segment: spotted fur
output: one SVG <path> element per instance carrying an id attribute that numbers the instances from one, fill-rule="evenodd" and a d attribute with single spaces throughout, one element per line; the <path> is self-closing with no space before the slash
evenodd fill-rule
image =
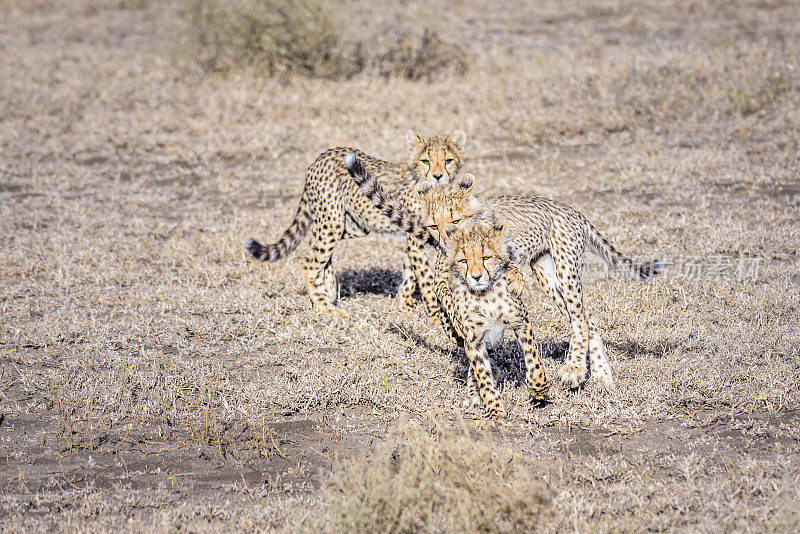
<path id="1" fill-rule="evenodd" d="M 458 130 L 446 136 L 421 137 L 412 131 L 408 132 L 406 138 L 409 149 L 409 158 L 405 164 L 390 163 L 349 148 L 332 148 L 320 154 L 307 170 L 305 184 L 295 218 L 275 244 L 263 245 L 253 239 L 246 240 L 245 247 L 252 256 L 260 260 L 272 262 L 284 258 L 296 248 L 306 233 L 311 233 L 310 250 L 303 260 L 302 270 L 312 305 L 319 309 L 333 311 L 337 294 L 336 283 L 331 260 L 335 245 L 343 239 L 363 236 L 373 232 L 396 233 L 397 227 L 368 201 L 349 176 L 342 161 L 345 154 L 353 152 L 366 169 L 386 186 L 393 198 L 412 213 L 422 213 L 423 205 L 413 189 L 420 181 L 434 184 L 447 183 L 457 175 L 466 138 L 462 131 Z M 432 279 L 424 246 L 429 236 L 407 235 L 407 257 L 398 297 L 401 308 L 407 311 L 412 309 L 415 289 L 419 287 L 431 321 L 438 322 L 438 306 L 432 287 Z"/>
<path id="2" fill-rule="evenodd" d="M 636 280 L 647 280 L 662 271 L 664 265 L 660 260 L 638 263 L 618 252 L 583 215 L 569 206 L 542 197 L 530 196 L 515 196 L 477 197 L 474 193 L 474 178 L 466 173 L 456 183 L 435 187 L 420 183 L 416 189 L 425 203 L 425 215 L 421 221 L 417 215 L 402 209 L 390 195 L 371 182 L 378 179 L 367 174 L 356 179 L 378 209 L 385 211 L 392 207 L 396 221 L 411 232 L 422 233 L 414 224 L 422 225 L 437 239 L 465 225 L 482 221 L 499 220 L 506 222 L 507 242 L 514 252 L 514 261 L 521 265 L 529 265 L 543 289 L 570 321 L 572 328 L 569 357 L 559 371 L 562 382 L 571 387 L 577 387 L 585 381 L 591 365 L 591 375 L 609 390 L 615 386 L 599 329 L 589 319 L 584 306 L 580 275 L 586 249 L 591 250 L 629 278 Z M 435 276 L 434 287 L 438 296 L 443 290 L 440 281 Z"/>
<path id="3" fill-rule="evenodd" d="M 456 231 L 445 237 L 444 271 L 436 273 L 446 279 L 451 299 L 445 307 L 454 329 L 463 341 L 463 346 L 470 363 L 468 382 L 468 402 L 470 406 L 481 403 L 486 418 L 498 419 L 504 416 L 504 408 L 495 384 L 496 377 L 486 351 L 501 340 L 506 329 L 514 330 L 523 351 L 526 367 L 526 383 L 533 400 L 540 401 L 546 396 L 547 381 L 534 336 L 534 328 L 521 297 L 521 274 L 517 265 L 511 261 L 508 249 L 503 240 L 504 229 L 502 225 L 487 225 L 480 223 Z"/>

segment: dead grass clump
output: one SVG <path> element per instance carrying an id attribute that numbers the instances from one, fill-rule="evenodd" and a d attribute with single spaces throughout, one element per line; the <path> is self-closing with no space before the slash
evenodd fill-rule
<path id="1" fill-rule="evenodd" d="M 454 72 L 459 75 L 465 74 L 469 65 L 464 51 L 456 45 L 439 37 L 435 32 L 426 28 L 420 40 L 406 33 L 385 38 L 374 46 L 367 47 L 361 42 L 354 51 L 356 71 L 376 72 L 383 77 L 399 77 L 414 80 L 432 80 L 440 77 L 442 73 Z M 365 48 L 371 51 L 369 55 L 364 52 Z"/>
<path id="2" fill-rule="evenodd" d="M 257 65 L 270 74 L 287 71 L 296 71 L 310 75 L 325 74 L 330 70 L 337 39 L 335 31 L 335 18 L 328 3 L 308 0 L 192 0 L 185 10 L 190 25 L 189 44 L 192 54 L 206 71 L 228 71 L 243 65 Z"/>
<path id="3" fill-rule="evenodd" d="M 484 442 L 485 438 L 471 439 L 467 436 L 429 435 L 418 429 L 407 427 L 394 439 L 390 439 L 368 463 L 346 462 L 336 471 L 323 492 L 328 505 L 326 516 L 312 529 L 333 532 L 508 532 L 531 531 L 549 508 L 549 492 L 536 474 L 540 469 L 508 447 Z"/>
<path id="4" fill-rule="evenodd" d="M 269 75 L 291 72 L 322 78 L 347 79 L 364 72 L 377 74 L 384 77 L 399 77 L 414 80 L 433 80 L 447 73 L 464 74 L 469 66 L 463 49 L 426 29 L 420 38 L 406 33 L 384 35 L 373 42 L 360 41 L 351 47 L 341 47 L 336 27 L 337 19 L 330 3 L 305 0 L 192 0 L 184 12 L 190 27 L 187 43 L 189 55 L 207 72 L 226 72 L 242 67 L 253 66 Z"/>

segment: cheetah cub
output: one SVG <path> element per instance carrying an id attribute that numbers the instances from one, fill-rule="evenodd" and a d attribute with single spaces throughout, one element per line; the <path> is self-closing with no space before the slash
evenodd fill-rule
<path id="1" fill-rule="evenodd" d="M 543 197 L 511 195 L 479 198 L 474 192 L 474 181 L 472 175 L 464 175 L 453 184 L 437 188 L 422 183 L 416 188 L 426 206 L 424 218 L 419 219 L 384 192 L 374 176 L 348 165 L 348 170 L 364 193 L 381 212 L 391 216 L 392 221 L 410 233 L 422 234 L 424 226 L 436 240 L 442 240 L 448 231 L 483 221 L 499 220 L 505 222 L 507 243 L 514 252 L 513 260 L 520 265 L 529 265 L 543 289 L 570 321 L 572 329 L 568 358 L 559 370 L 560 380 L 569 387 L 577 387 L 584 382 L 590 370 L 592 377 L 608 389 L 614 389 L 614 382 L 599 329 L 590 321 L 584 306 L 580 274 L 586 249 L 595 252 L 607 263 L 632 280 L 648 280 L 664 269 L 661 260 L 638 263 L 617 251 L 580 212 L 571 207 Z"/>
<path id="2" fill-rule="evenodd" d="M 469 409 L 483 404 L 486 416 L 493 419 L 501 418 L 504 412 L 494 385 L 495 373 L 485 349 L 499 341 L 507 328 L 514 330 L 525 357 L 528 389 L 534 400 L 543 400 L 547 390 L 547 381 L 534 338 L 533 329 L 521 298 L 524 287 L 524 280 L 518 266 L 510 260 L 510 253 L 502 241 L 504 228 L 496 222 L 491 227 L 483 224 L 467 229 L 452 229 L 441 235 L 436 244 L 437 251 L 434 272 L 434 289 L 441 306 L 443 326 L 455 344 L 464 348 L 470 362 L 467 380 L 467 400 L 463 405 Z M 386 204 L 378 207 L 390 220 L 409 234 L 422 239 L 430 232 L 401 206 L 385 196 L 378 182 L 361 164 L 354 154 L 347 154 L 344 162 L 350 173 L 368 180 L 372 189 L 367 195 L 386 199 Z M 429 210 L 442 198 L 440 193 L 460 186 L 449 184 L 424 191 L 421 197 Z M 468 173 L 464 178 L 473 179 Z"/>
<path id="3" fill-rule="evenodd" d="M 397 228 L 367 200 L 349 176 L 342 162 L 343 155 L 355 152 L 370 171 L 383 182 L 390 192 L 404 208 L 421 215 L 423 208 L 414 188 L 420 181 L 435 184 L 451 182 L 458 173 L 467 135 L 458 129 L 448 135 L 420 136 L 411 130 L 405 135 L 410 154 L 406 163 L 391 163 L 350 148 L 333 148 L 321 153 L 306 171 L 305 184 L 294 220 L 275 244 L 263 245 L 254 239 L 248 239 L 244 246 L 254 258 L 268 262 L 275 262 L 289 255 L 298 245 L 307 232 L 311 234 L 309 251 L 303 260 L 301 268 L 312 305 L 322 311 L 337 311 L 335 304 L 338 291 L 331 261 L 335 246 L 344 239 L 364 236 L 370 233 L 397 233 Z M 400 308 L 407 312 L 413 309 L 413 293 L 419 288 L 431 322 L 438 323 L 438 305 L 432 289 L 432 278 L 424 247 L 428 237 L 421 238 L 408 235 L 402 282 L 398 294 Z"/>
<path id="4" fill-rule="evenodd" d="M 454 328 L 463 341 L 463 346 L 470 363 L 470 371 L 468 381 L 469 403 L 474 404 L 480 400 L 486 418 L 496 420 L 504 417 L 505 411 L 494 381 L 494 374 L 486 351 L 501 341 L 506 328 L 514 331 L 523 351 L 526 368 L 526 383 L 533 400 L 543 400 L 547 391 L 547 381 L 534 336 L 533 325 L 521 298 L 524 285 L 521 272 L 511 260 L 508 248 L 504 241 L 504 228 L 501 224 L 487 225 L 479 223 L 463 229 L 456 230 L 448 235 L 444 265 L 448 267 L 447 283 L 452 297 L 451 306 L 446 310 Z M 477 381 L 479 399 L 475 398 L 473 380 Z"/>

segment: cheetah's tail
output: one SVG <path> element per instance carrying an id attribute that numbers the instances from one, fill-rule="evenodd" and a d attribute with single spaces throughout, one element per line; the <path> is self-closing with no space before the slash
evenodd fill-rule
<path id="1" fill-rule="evenodd" d="M 245 243 L 245 247 L 252 256 L 257 259 L 263 261 L 272 262 L 277 261 L 285 257 L 293 251 L 298 245 L 306 233 L 309 225 L 310 220 L 307 191 L 304 189 L 300 199 L 299 205 L 294 219 L 290 226 L 285 230 L 281 238 L 273 244 L 263 245 L 254 239 L 250 238 Z"/>
<path id="2" fill-rule="evenodd" d="M 393 224 L 406 232 L 423 241 L 427 241 L 429 236 L 428 232 L 415 215 L 399 202 L 386 194 L 375 177 L 365 169 L 354 153 L 350 152 L 344 156 L 344 163 L 350 175 L 377 209 L 390 220 Z"/>
<path id="3" fill-rule="evenodd" d="M 657 259 L 639 263 L 619 252 L 598 232 L 590 222 L 586 221 L 585 225 L 585 229 L 588 240 L 589 248 L 596 253 L 608 264 L 613 267 L 626 278 L 636 281 L 643 281 L 651 279 L 663 271 L 664 267 L 663 260 Z"/>

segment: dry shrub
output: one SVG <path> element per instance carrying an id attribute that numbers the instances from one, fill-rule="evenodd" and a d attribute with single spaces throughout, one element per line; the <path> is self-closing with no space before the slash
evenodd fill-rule
<path id="1" fill-rule="evenodd" d="M 430 80 L 435 79 L 443 73 L 452 72 L 461 75 L 465 74 L 468 68 L 467 56 L 460 47 L 441 38 L 436 33 L 426 29 L 420 40 L 406 33 L 384 38 L 377 44 L 367 47 L 361 42 L 354 52 L 356 71 L 376 72 L 385 77 L 400 77 L 415 80 L 421 79 Z M 364 53 L 365 48 L 370 49 L 370 54 Z"/>
<path id="2" fill-rule="evenodd" d="M 542 472 L 533 462 L 522 457 L 509 447 L 485 442 L 486 436 L 430 435 L 407 425 L 395 438 L 388 440 L 368 462 L 345 461 L 334 474 L 324 490 L 328 514 L 310 529 L 337 532 L 511 532 L 531 531 L 549 509 L 549 491 L 536 474 Z"/>
<path id="3" fill-rule="evenodd" d="M 328 3 L 306 0 L 191 0 L 186 10 L 190 25 L 190 46 L 195 59 L 208 71 L 227 71 L 243 65 L 256 64 L 271 74 L 283 71 L 297 71 L 307 74 L 325 74 L 330 67 L 337 38 L 335 31 L 335 18 Z"/>
<path id="4" fill-rule="evenodd" d="M 224 72 L 247 66 L 255 66 L 270 75 L 286 72 L 294 72 L 310 76 L 340 79 L 349 78 L 364 72 L 375 73 L 381 76 L 431 80 L 451 72 L 464 74 L 469 64 L 462 49 L 426 29 L 420 38 L 404 33 L 386 35 L 374 42 L 359 42 L 350 48 L 344 49 L 338 45 L 337 21 L 332 4 L 307 0 L 192 0 L 185 11 L 190 27 L 188 42 L 189 53 L 205 71 Z"/>

